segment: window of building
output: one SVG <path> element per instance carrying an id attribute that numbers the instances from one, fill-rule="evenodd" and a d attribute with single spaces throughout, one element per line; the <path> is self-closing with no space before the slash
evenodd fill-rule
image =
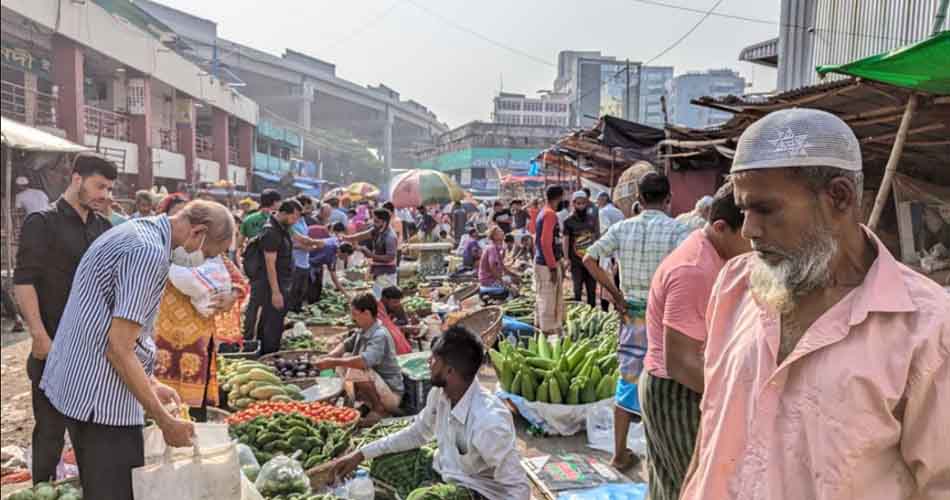
<path id="1" fill-rule="evenodd" d="M 524 111 L 529 112 L 540 112 L 544 111 L 544 103 L 540 102 L 524 101 Z"/>

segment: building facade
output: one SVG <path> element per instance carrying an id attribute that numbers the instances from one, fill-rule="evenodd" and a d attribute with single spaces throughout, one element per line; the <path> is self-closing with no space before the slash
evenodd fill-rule
<path id="1" fill-rule="evenodd" d="M 641 82 L 641 64 L 637 62 L 622 61 L 612 56 L 605 56 L 596 51 L 563 51 L 559 53 L 558 75 L 554 83 L 554 92 L 567 95 L 569 102 L 569 126 L 586 128 L 596 124 L 600 116 L 609 115 L 635 121 L 639 115 L 639 89 Z"/>
<path id="2" fill-rule="evenodd" d="M 423 148 L 416 151 L 416 168 L 432 169 L 445 172 L 463 187 L 477 196 L 498 196 L 499 180 L 506 175 L 528 175 L 536 157 L 569 131 L 564 127 L 536 125 L 516 125 L 475 121 L 463 125 L 438 136 L 434 146 Z"/>
<path id="3" fill-rule="evenodd" d="M 258 104 L 173 51 L 175 33 L 130 2 L 61 2 L 54 0 L 4 0 L 2 8 L 2 70 L 0 104 L 3 116 L 45 129 L 79 144 L 94 146 L 117 163 L 123 183 L 130 190 L 162 185 L 171 190 L 187 185 L 226 180 L 239 187 L 245 187 L 253 161 L 255 127 L 258 120 Z"/>
<path id="4" fill-rule="evenodd" d="M 938 0 L 782 0 L 780 8 L 780 26 L 777 38 L 747 46 L 740 54 L 740 60 L 778 68 L 777 91 L 785 91 L 819 83 L 819 77 L 814 68 L 821 65 L 841 64 L 908 45 L 927 38 L 933 33 L 935 27 L 939 30 L 950 30 L 950 16 L 945 16 L 940 26 L 935 26 L 938 10 L 942 4 L 946 8 L 946 3 Z M 828 79 L 842 78 L 831 75 Z"/>
<path id="5" fill-rule="evenodd" d="M 515 125 L 538 125 L 567 127 L 569 116 L 568 106 L 569 102 L 569 96 L 562 94 L 545 93 L 538 97 L 528 97 L 523 94 L 500 92 L 493 100 L 492 122 L 497 123 Z"/>
<path id="6" fill-rule="evenodd" d="M 640 71 L 639 100 L 638 112 L 636 122 L 659 128 L 664 127 L 666 120 L 663 111 L 663 98 L 669 99 L 669 91 L 673 78 L 674 68 L 669 66 L 643 66 Z"/>
<path id="7" fill-rule="evenodd" d="M 728 69 L 717 69 L 700 72 L 692 72 L 680 75 L 674 78 L 671 86 L 670 107 L 671 121 L 676 125 L 694 128 L 705 128 L 726 122 L 732 117 L 731 113 L 704 107 L 692 105 L 690 101 L 704 96 L 717 97 L 723 97 L 731 95 L 740 96 L 745 93 L 746 80 L 735 71 Z"/>

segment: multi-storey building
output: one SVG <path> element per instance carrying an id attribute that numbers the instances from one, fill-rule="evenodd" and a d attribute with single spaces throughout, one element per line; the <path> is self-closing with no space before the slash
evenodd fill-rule
<path id="1" fill-rule="evenodd" d="M 2 7 L 2 73 L 0 93 L 0 110 L 3 116 L 51 131 L 77 143 L 95 147 L 118 163 L 122 182 L 130 189 L 148 188 L 159 184 L 175 190 L 182 184 L 228 180 L 240 187 L 246 186 L 253 160 L 255 127 L 258 120 L 258 105 L 233 88 L 176 53 L 177 34 L 131 2 L 113 1 L 63 2 L 55 0 L 4 0 Z"/>
<path id="2" fill-rule="evenodd" d="M 736 72 L 729 69 L 719 69 L 700 72 L 691 72 L 680 75 L 673 79 L 670 100 L 670 110 L 672 122 L 677 125 L 686 126 L 694 128 L 703 128 L 722 123 L 728 120 L 733 115 L 727 112 L 691 104 L 692 100 L 705 96 L 722 97 L 733 95 L 739 96 L 744 94 L 746 84 L 745 79 Z"/>
<path id="3" fill-rule="evenodd" d="M 673 67 L 667 66 L 662 67 L 656 66 L 643 66 L 640 71 L 639 100 L 637 122 L 659 128 L 664 127 L 666 120 L 662 108 L 662 100 L 668 97 L 669 89 L 673 76 L 674 71 Z"/>
<path id="4" fill-rule="evenodd" d="M 500 92 L 493 100 L 492 122 L 497 123 L 515 125 L 538 125 L 567 127 L 569 118 L 569 97 L 565 94 L 544 93 L 537 97 L 528 97 L 523 94 Z"/>

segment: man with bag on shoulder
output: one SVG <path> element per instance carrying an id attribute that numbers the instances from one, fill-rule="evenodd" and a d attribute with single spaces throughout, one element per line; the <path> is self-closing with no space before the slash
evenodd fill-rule
<path id="1" fill-rule="evenodd" d="M 194 425 L 171 414 L 163 405 L 181 402 L 176 392 L 153 379 L 156 361 L 155 346 L 151 332 L 171 263 L 191 267 L 201 265 L 206 258 L 221 255 L 230 247 L 234 231 L 234 221 L 226 207 L 214 202 L 192 201 L 173 217 L 165 215 L 138 218 L 110 230 L 92 244 L 77 268 L 73 284 L 40 385 L 53 407 L 64 416 L 79 468 L 84 497 L 97 500 L 132 500 L 132 469 L 144 465 L 143 427 L 146 413 L 157 423 L 167 444 L 176 447 L 191 446 Z"/>

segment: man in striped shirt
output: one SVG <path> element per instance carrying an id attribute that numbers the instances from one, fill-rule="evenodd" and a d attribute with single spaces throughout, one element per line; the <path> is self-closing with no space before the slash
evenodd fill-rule
<path id="1" fill-rule="evenodd" d="M 193 201 L 172 218 L 166 215 L 139 218 L 112 229 L 95 241 L 80 262 L 53 347 L 48 356 L 40 386 L 53 406 L 64 416 L 76 456 L 85 497 L 98 500 L 130 500 L 132 496 L 131 470 L 144 464 L 143 424 L 146 412 L 158 424 L 168 445 L 189 446 L 194 432 L 193 425 L 172 415 L 163 405 L 180 401 L 176 392 L 152 378 L 155 361 L 155 346 L 150 333 L 164 288 L 170 262 L 183 266 L 194 267 L 229 250 L 234 230 L 233 218 L 225 207 L 215 202 Z"/>

